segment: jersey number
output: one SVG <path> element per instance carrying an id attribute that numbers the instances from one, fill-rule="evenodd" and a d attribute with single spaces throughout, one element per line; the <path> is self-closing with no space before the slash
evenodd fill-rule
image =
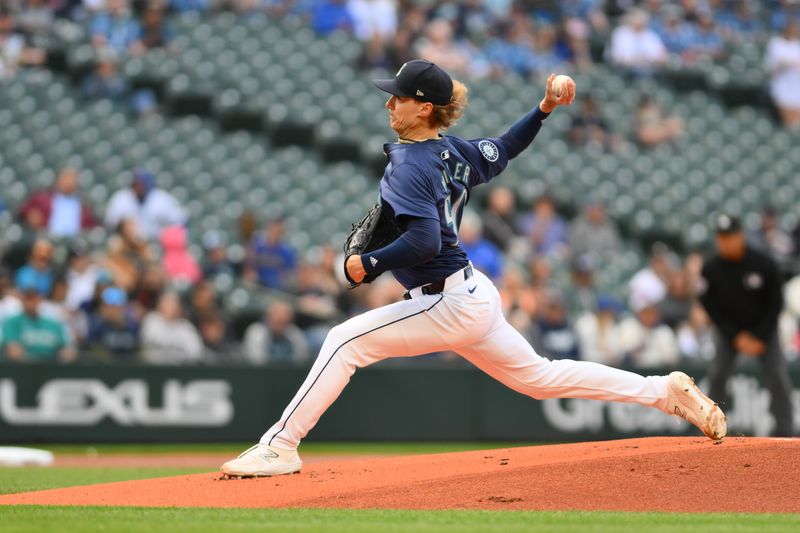
<path id="1" fill-rule="evenodd" d="M 444 206 L 444 211 L 445 219 L 448 225 L 452 230 L 456 238 L 456 244 L 458 244 L 459 237 L 458 235 L 459 225 L 456 219 L 460 219 L 460 215 L 467 197 L 467 188 L 465 187 L 454 201 L 453 198 L 454 191 L 445 199 Z M 455 174 L 451 179 L 446 170 L 442 172 L 442 181 L 444 186 L 448 187 L 451 180 L 460 182 L 466 185 L 469 175 L 470 167 L 462 163 L 458 163 L 455 170 Z"/>

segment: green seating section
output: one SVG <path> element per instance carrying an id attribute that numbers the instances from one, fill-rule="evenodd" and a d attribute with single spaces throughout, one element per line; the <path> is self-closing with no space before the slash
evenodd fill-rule
<path id="1" fill-rule="evenodd" d="M 66 164 L 78 165 L 88 197 L 99 207 L 129 179 L 131 168 L 145 166 L 158 174 L 160 185 L 172 191 L 189 209 L 195 243 L 206 229 L 221 229 L 234 237 L 239 217 L 248 209 L 262 217 L 286 212 L 290 241 L 299 250 L 327 242 L 338 246 L 351 223 L 375 198 L 375 185 L 384 164 L 381 145 L 392 138 L 381 92 L 374 89 L 369 78 L 392 75 L 386 72 L 363 73 L 354 67 L 362 46 L 345 33 L 319 38 L 297 18 L 276 22 L 260 15 L 241 19 L 230 13 L 207 17 L 191 14 L 176 19 L 178 52 L 154 50 L 141 57 L 125 58 L 120 69 L 134 86 L 154 88 L 168 113 L 139 122 L 108 102 L 83 103 L 70 82 L 93 61 L 91 48 L 72 34 L 54 71 L 34 71 L 0 84 L 0 185 L 6 205 L 13 210 L 30 190 L 50 182 L 58 168 Z M 533 146 L 511 165 L 500 180 L 516 190 L 524 205 L 545 191 L 555 194 L 566 213 L 576 213 L 587 195 L 603 198 L 627 238 L 626 251 L 605 260 L 597 277 L 602 289 L 620 293 L 630 274 L 642 265 L 642 246 L 660 239 L 683 251 L 709 243 L 709 216 L 721 210 L 752 214 L 768 201 L 785 213 L 787 225 L 800 221 L 800 137 L 778 128 L 765 109 L 749 105 L 730 107 L 718 89 L 732 79 L 753 81 L 761 51 L 756 45 L 742 45 L 725 65 L 709 65 L 706 90 L 655 79 L 630 80 L 604 65 L 574 76 L 580 93 L 593 93 L 614 132 L 630 139 L 635 106 L 642 91 L 654 95 L 667 111 L 684 119 L 688 135 L 674 143 L 646 150 L 626 142 L 617 154 L 593 146 L 577 147 L 567 144 L 566 134 L 579 106 L 557 111 L 547 122 Z M 540 100 L 543 80 L 532 83 L 512 76 L 501 80 L 482 80 L 470 83 L 470 109 L 452 133 L 467 137 L 498 135 Z M 8 241 L 19 237 L 21 231 L 7 215 L 2 221 Z M 104 243 L 104 230 L 89 235 L 95 245 Z M 565 285 L 567 269 L 556 268 Z"/>

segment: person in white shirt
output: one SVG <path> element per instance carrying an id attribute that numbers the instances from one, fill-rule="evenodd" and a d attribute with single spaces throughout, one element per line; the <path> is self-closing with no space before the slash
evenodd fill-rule
<path id="1" fill-rule="evenodd" d="M 648 265 L 636 273 L 628 284 L 629 294 L 628 306 L 632 309 L 641 309 L 651 304 L 657 304 L 666 297 L 668 288 L 666 280 L 670 278 L 672 273 L 675 269 L 671 255 L 667 247 L 662 243 L 655 243 L 652 248 Z"/>
<path id="2" fill-rule="evenodd" d="M 579 340 L 581 360 L 614 366 L 621 364 L 623 355 L 619 345 L 619 325 L 618 316 L 624 309 L 622 303 L 609 296 L 603 295 L 597 297 L 596 310 L 582 315 L 575 321 L 575 330 Z"/>
<path id="3" fill-rule="evenodd" d="M 124 219 L 131 219 L 135 221 L 137 230 L 142 237 L 152 241 L 158 239 L 163 228 L 175 225 L 185 225 L 187 218 L 186 212 L 175 197 L 165 190 L 156 187 L 154 175 L 143 169 L 135 169 L 133 173 L 133 180 L 130 187 L 119 190 L 111 197 L 105 216 L 105 223 L 108 228 L 115 229 Z"/>
<path id="4" fill-rule="evenodd" d="M 668 51 L 657 33 L 648 27 L 649 18 L 645 11 L 638 9 L 632 9 L 628 14 L 625 24 L 617 28 L 612 32 L 610 46 L 608 53 L 611 62 L 636 74 L 644 75 L 649 74 L 666 61 L 668 57 Z"/>
<path id="5" fill-rule="evenodd" d="M 198 362 L 202 359 L 204 350 L 203 343 L 197 330 L 183 315 L 179 296 L 173 292 L 166 292 L 160 298 L 156 310 L 147 314 L 142 322 L 141 333 L 142 356 L 145 362 L 153 364 L 178 364 Z"/>
<path id="6" fill-rule="evenodd" d="M 672 329 L 662 323 L 658 307 L 653 303 L 645 303 L 642 307 L 633 309 L 637 315 L 628 317 L 620 323 L 619 332 L 618 347 L 625 356 L 627 361 L 635 367 L 640 368 L 665 367 L 673 368 L 679 361 L 680 355 L 676 337 Z"/>
<path id="7" fill-rule="evenodd" d="M 791 21 L 786 24 L 782 35 L 773 36 L 768 43 L 765 62 L 768 71 L 771 77 L 770 88 L 771 95 L 783 122 L 787 127 L 800 128 L 800 41 L 797 24 Z"/>
<path id="8" fill-rule="evenodd" d="M 385 43 L 395 35 L 397 27 L 397 8 L 395 0 L 348 0 L 347 7 L 354 21 L 354 32 L 357 38 L 362 41 L 369 41 L 374 38 L 378 38 Z"/>

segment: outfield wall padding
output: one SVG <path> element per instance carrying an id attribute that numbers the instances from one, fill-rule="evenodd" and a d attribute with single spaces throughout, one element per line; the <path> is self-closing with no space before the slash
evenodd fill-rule
<path id="1" fill-rule="evenodd" d="M 279 416 L 307 374 L 306 368 L 226 367 L 180 367 L 31 364 L 22 365 L 0 364 L 0 443 L 71 442 L 207 442 L 256 440 Z M 581 400 L 534 400 L 512 391 L 473 368 L 464 366 L 377 366 L 357 371 L 339 400 L 329 410 L 309 436 L 308 440 L 345 441 L 418 441 L 441 440 L 473 441 L 490 440 L 546 441 L 599 440 L 628 437 L 695 434 L 695 430 L 675 418 L 640 406 Z M 746 365 L 738 370 L 728 385 L 732 403 L 726 407 L 731 434 L 767 436 L 775 424 L 769 412 L 769 395 L 762 383 L 758 367 Z M 791 378 L 794 385 L 795 427 L 800 431 L 800 369 L 793 367 Z M 690 370 L 701 384 L 704 369 Z M 669 369 L 651 369 L 648 374 L 668 373 Z"/>

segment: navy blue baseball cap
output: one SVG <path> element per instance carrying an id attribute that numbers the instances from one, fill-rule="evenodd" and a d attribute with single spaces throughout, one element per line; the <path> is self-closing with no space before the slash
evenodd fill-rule
<path id="1" fill-rule="evenodd" d="M 436 105 L 447 105 L 451 101 L 453 90 L 453 83 L 451 77 L 442 69 L 433 63 L 425 60 L 413 60 L 405 63 L 398 71 L 393 79 L 383 79 L 373 80 L 374 84 L 382 90 L 392 95 L 411 98 L 421 101 L 430 102 Z"/>

